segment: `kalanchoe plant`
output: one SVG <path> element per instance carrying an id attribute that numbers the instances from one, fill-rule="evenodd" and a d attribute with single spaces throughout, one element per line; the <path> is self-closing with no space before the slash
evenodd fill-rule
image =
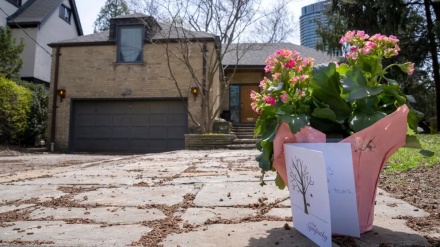
<path id="1" fill-rule="evenodd" d="M 398 55 L 400 49 L 397 44 L 399 40 L 394 36 L 388 36 L 377 34 L 370 36 L 361 31 L 349 31 L 342 37 L 340 42 L 350 44 L 350 50 L 346 55 L 348 63 L 321 65 L 313 67 L 313 59 L 301 57 L 296 51 L 282 50 L 277 51 L 267 59 L 265 71 L 272 73 L 272 81 L 265 77 L 260 83 L 261 93 L 252 92 L 251 97 L 253 101 L 252 108 L 260 115 L 256 123 L 254 134 L 261 137 L 261 141 L 257 143 L 257 148 L 262 152 L 257 158 L 263 175 L 269 170 L 275 170 L 272 166 L 273 154 L 273 142 L 277 129 L 281 122 L 287 122 L 293 135 L 308 125 L 327 134 L 340 134 L 341 137 L 345 137 L 368 127 L 395 111 L 398 107 L 407 103 L 406 95 L 402 93 L 397 81 L 387 77 L 388 70 L 395 65 L 410 76 L 414 70 L 414 63 L 392 64 L 384 68 L 382 64 L 383 60 Z M 416 111 L 409 104 L 408 124 L 411 130 L 416 130 L 418 119 L 423 115 Z M 412 138 L 406 140 L 413 147 L 421 148 L 416 139 Z M 277 185 L 283 188 L 283 182 L 277 176 Z M 263 176 L 260 183 L 264 186 Z"/>

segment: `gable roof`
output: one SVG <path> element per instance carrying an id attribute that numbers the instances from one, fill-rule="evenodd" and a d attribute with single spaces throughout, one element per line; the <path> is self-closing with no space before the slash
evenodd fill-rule
<path id="1" fill-rule="evenodd" d="M 28 0 L 25 4 L 18 9 L 14 14 L 7 18 L 8 25 L 12 28 L 17 27 L 35 27 L 44 23 L 54 11 L 56 11 L 63 1 L 64 0 Z M 76 5 L 75 0 L 69 0 L 71 11 L 72 9 L 72 16 L 75 22 L 78 34 L 79 35 L 83 35 L 83 33 Z"/>
<path id="2" fill-rule="evenodd" d="M 211 40 L 215 41 L 216 36 L 207 32 L 197 31 L 193 31 L 163 23 L 158 23 L 161 29 L 161 30 L 152 37 L 151 41 L 174 40 L 178 40 L 183 38 L 192 40 L 196 39 L 203 40 Z M 88 35 L 80 36 L 73 39 L 66 40 L 55 43 L 49 44 L 49 46 L 53 47 L 57 45 L 64 46 L 96 45 L 115 44 L 115 41 L 109 38 L 109 30 L 101 32 Z M 149 17 L 141 14 L 131 14 L 121 17 L 115 17 L 118 18 L 138 18 Z"/>
<path id="3" fill-rule="evenodd" d="M 265 60 L 276 51 L 280 49 L 284 49 L 295 50 L 300 53 L 302 57 L 310 57 L 314 58 L 314 64 L 318 64 L 327 63 L 338 60 L 338 57 L 328 55 L 327 53 L 311 48 L 290 43 L 243 43 L 239 44 L 231 44 L 226 53 L 225 51 L 226 47 L 222 47 L 224 55 L 222 62 L 225 66 L 232 65 L 244 66 L 251 67 L 256 67 L 265 66 Z"/>

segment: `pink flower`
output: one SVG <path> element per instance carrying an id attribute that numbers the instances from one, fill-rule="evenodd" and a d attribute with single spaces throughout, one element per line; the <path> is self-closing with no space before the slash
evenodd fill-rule
<path id="1" fill-rule="evenodd" d="M 259 87 L 261 88 L 265 88 L 267 83 L 266 84 L 267 79 L 265 76 L 264 79 L 260 81 Z"/>
<path id="2" fill-rule="evenodd" d="M 264 69 L 266 73 L 267 72 L 270 72 L 271 70 L 271 66 L 270 65 L 266 65 Z"/>
<path id="3" fill-rule="evenodd" d="M 285 92 L 284 91 L 280 97 L 282 102 L 285 103 L 288 97 L 287 93 Z"/>
<path id="4" fill-rule="evenodd" d="M 404 72 L 411 76 L 413 74 L 414 70 L 414 63 L 408 62 L 405 63 L 400 65 L 399 66 L 403 72 Z"/>
<path id="5" fill-rule="evenodd" d="M 276 103 L 276 99 L 269 96 L 266 101 L 266 103 L 272 105 L 273 107 Z"/>
<path id="6" fill-rule="evenodd" d="M 365 34 L 365 32 L 361 30 L 358 30 L 356 33 L 356 35 L 359 39 L 364 40 L 368 39 L 369 37 L 369 35 L 367 34 Z"/>
<path id="7" fill-rule="evenodd" d="M 286 63 L 285 66 L 286 68 L 290 69 L 294 67 L 295 66 L 295 62 L 292 60 L 288 60 L 290 61 Z"/>
<path id="8" fill-rule="evenodd" d="M 271 76 L 275 79 L 278 79 L 281 75 L 281 73 L 275 73 Z"/>
<path id="9" fill-rule="evenodd" d="M 297 92 L 300 97 L 305 97 L 306 95 L 305 91 L 299 90 Z"/>

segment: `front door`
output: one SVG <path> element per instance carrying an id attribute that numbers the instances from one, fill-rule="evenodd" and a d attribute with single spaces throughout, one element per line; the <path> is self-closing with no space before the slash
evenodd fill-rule
<path id="1" fill-rule="evenodd" d="M 256 85 L 242 85 L 240 88 L 240 122 L 243 123 L 255 123 L 258 117 L 258 114 L 252 110 L 251 105 L 252 101 L 250 97 L 250 95 L 252 90 L 258 93 L 259 89 L 260 88 Z"/>

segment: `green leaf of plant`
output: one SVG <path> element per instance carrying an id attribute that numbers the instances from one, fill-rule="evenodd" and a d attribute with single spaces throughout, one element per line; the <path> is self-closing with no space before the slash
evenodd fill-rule
<path id="1" fill-rule="evenodd" d="M 341 75 L 345 75 L 346 73 L 350 68 L 347 64 L 343 63 L 342 64 L 341 63 L 337 69 L 336 67 L 336 72 L 337 72 Z"/>
<path id="2" fill-rule="evenodd" d="M 336 70 L 336 66 L 334 63 L 330 63 L 327 65 L 318 65 L 313 68 L 312 73 L 313 78 L 310 83 L 310 87 L 312 88 L 312 95 L 318 102 L 322 102 L 330 106 L 331 109 L 337 114 L 338 118 L 346 118 L 350 115 L 352 110 L 350 105 L 343 99 L 341 98 L 340 77 Z"/>
<path id="3" fill-rule="evenodd" d="M 273 149 L 273 143 L 271 142 L 267 142 L 263 144 L 263 146 L 262 153 L 257 156 L 256 159 L 259 164 L 260 169 L 264 170 L 262 171 L 267 171 L 271 170 L 272 161 Z"/>
<path id="4" fill-rule="evenodd" d="M 369 97 L 360 99 L 357 101 L 356 112 L 362 112 L 368 115 L 372 115 L 377 111 L 376 108 L 379 103 L 380 99 L 376 96 L 371 96 L 373 97 Z"/>
<path id="5" fill-rule="evenodd" d="M 375 113 L 371 115 L 367 115 L 367 114 L 361 112 L 361 113 L 355 115 L 350 118 L 349 124 L 351 128 L 352 129 L 356 132 L 360 131 L 370 126 L 387 115 L 388 114 L 386 114 L 382 112 L 375 112 Z"/>
<path id="6" fill-rule="evenodd" d="M 276 131 L 278 124 L 278 123 L 277 119 L 271 119 L 273 120 L 268 120 L 266 123 L 266 127 L 265 131 L 262 135 L 262 144 L 263 146 L 265 142 L 272 142 L 275 137 Z"/>
<path id="7" fill-rule="evenodd" d="M 398 82 L 395 80 L 385 77 L 384 78 L 389 84 L 394 85 L 398 85 Z"/>
<path id="8" fill-rule="evenodd" d="M 424 149 L 419 152 L 419 153 L 426 157 L 431 157 L 435 155 L 435 153 L 429 150 L 426 150 Z"/>
<path id="9" fill-rule="evenodd" d="M 369 55 L 367 56 L 360 56 L 358 60 L 363 71 L 370 73 L 372 77 L 373 76 L 378 75 L 382 73 L 382 65 L 380 59 L 376 56 Z"/>
<path id="10" fill-rule="evenodd" d="M 286 122 L 289 126 L 292 133 L 294 134 L 300 131 L 301 129 L 302 128 L 309 125 L 309 117 L 306 115 L 300 114 L 302 115 L 291 114 L 293 115 L 285 115 L 281 117 L 281 121 L 284 122 Z"/>
<path id="11" fill-rule="evenodd" d="M 346 77 L 342 81 L 343 92 L 342 93 L 342 97 L 347 100 L 351 102 L 357 99 L 368 97 L 379 94 L 383 91 L 383 86 L 379 85 L 374 87 L 369 87 L 366 79 L 362 71 L 356 67 L 351 70 L 347 71 Z"/>
<path id="12" fill-rule="evenodd" d="M 286 186 L 286 185 L 281 177 L 277 171 L 277 177 L 276 175 L 275 183 L 280 190 L 283 190 Z"/>
<path id="13" fill-rule="evenodd" d="M 394 100 L 397 101 L 397 105 L 400 106 L 406 103 L 407 101 L 406 95 L 402 93 L 398 85 L 388 85 L 384 86 L 384 93 L 385 93 L 394 97 Z M 389 102 L 384 102 L 387 103 Z"/>
<path id="14" fill-rule="evenodd" d="M 406 135 L 406 143 L 403 147 L 409 148 L 422 149 L 422 147 L 417 137 L 413 135 Z"/>
<path id="15" fill-rule="evenodd" d="M 336 118 L 336 113 L 332 110 L 329 108 L 316 108 L 312 114 L 312 116 L 319 118 L 327 119 L 332 121 L 334 122 L 338 122 Z"/>

